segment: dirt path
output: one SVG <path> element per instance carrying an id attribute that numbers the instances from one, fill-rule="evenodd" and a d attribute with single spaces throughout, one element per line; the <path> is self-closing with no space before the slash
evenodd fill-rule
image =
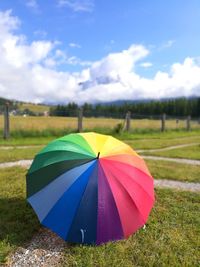
<path id="1" fill-rule="evenodd" d="M 200 143 L 191 143 L 189 144 L 185 144 L 173 146 L 166 147 L 164 148 L 150 149 L 136 150 L 138 153 L 147 152 L 154 152 L 165 151 L 172 150 L 174 149 L 187 147 L 192 146 L 199 145 Z"/>
<path id="2" fill-rule="evenodd" d="M 160 179 L 154 179 L 154 183 L 155 187 L 165 188 L 169 188 L 173 189 L 189 191 L 194 192 L 200 192 L 200 183 L 181 182 L 179 181 L 163 179 L 159 180 Z"/>

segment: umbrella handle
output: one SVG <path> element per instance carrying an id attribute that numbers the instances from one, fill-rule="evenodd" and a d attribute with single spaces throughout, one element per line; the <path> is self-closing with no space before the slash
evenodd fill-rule
<path id="1" fill-rule="evenodd" d="M 83 229 L 80 229 L 82 238 L 82 243 L 84 243 L 84 235 L 86 234 L 83 234 L 87 231 Z"/>

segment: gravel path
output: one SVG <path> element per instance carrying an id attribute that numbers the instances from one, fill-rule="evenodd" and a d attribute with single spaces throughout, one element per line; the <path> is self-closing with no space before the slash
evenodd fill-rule
<path id="1" fill-rule="evenodd" d="M 200 143 L 192 143 L 188 144 L 185 144 L 173 146 L 166 147 L 164 148 L 150 149 L 136 150 L 136 151 L 140 153 L 145 152 L 153 152 L 166 151 L 175 149 L 180 148 L 182 148 L 192 146 L 199 145 Z"/>
<path id="2" fill-rule="evenodd" d="M 173 189 L 189 191 L 196 192 L 200 192 L 200 183 L 196 183 L 184 182 L 177 181 L 164 179 L 158 180 L 160 179 L 154 179 L 154 183 L 155 187 L 165 188 L 169 188 Z"/>
<path id="3" fill-rule="evenodd" d="M 0 163 L 0 169 L 3 168 L 17 166 L 25 167 L 29 167 L 31 164 L 33 160 L 18 160 L 20 161 L 10 162 Z"/>
<path id="4" fill-rule="evenodd" d="M 187 164 L 192 165 L 200 165 L 200 160 L 183 159 L 181 158 L 171 158 L 167 157 L 153 156 L 142 155 L 141 154 L 142 158 L 146 159 L 157 160 L 169 161 L 174 162 Z"/>
<path id="5" fill-rule="evenodd" d="M 20 247 L 9 257 L 7 267 L 49 267 L 60 266 L 64 258 L 63 254 L 63 250 L 66 246 L 66 242 L 56 235 L 47 229 L 42 227 L 36 235 L 35 235 L 27 246 Z"/>

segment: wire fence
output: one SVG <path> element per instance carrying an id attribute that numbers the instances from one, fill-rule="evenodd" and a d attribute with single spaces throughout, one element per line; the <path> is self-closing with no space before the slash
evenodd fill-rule
<path id="1" fill-rule="evenodd" d="M 0 118 L 0 129 L 5 139 L 9 138 L 12 132 L 21 131 L 44 131 L 49 129 L 53 129 L 58 131 L 63 129 L 73 131 L 99 130 L 99 131 L 109 129 L 117 133 L 125 131 L 150 130 L 163 131 L 175 129 L 180 130 L 184 129 L 189 131 L 196 129 L 200 129 L 200 119 L 189 116 L 170 116 L 166 114 L 153 115 L 147 114 L 136 114 L 128 112 L 112 112 L 104 114 L 102 111 L 96 112 L 91 114 L 91 111 L 85 111 L 82 109 L 68 111 L 68 115 L 63 116 L 63 113 L 57 113 L 57 116 L 50 116 L 49 112 L 44 112 L 42 116 L 33 116 L 25 113 L 19 114 L 9 109 L 8 105 L 6 106 L 0 106 L 1 113 Z"/>

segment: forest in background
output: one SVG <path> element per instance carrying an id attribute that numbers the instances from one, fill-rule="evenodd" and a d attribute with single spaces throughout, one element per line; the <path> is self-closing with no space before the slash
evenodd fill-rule
<path id="1" fill-rule="evenodd" d="M 133 102 L 129 101 L 127 102 L 123 102 L 119 104 L 114 103 L 106 104 L 97 104 L 93 105 L 88 103 L 82 105 L 83 112 L 85 117 L 97 117 L 101 116 L 108 117 L 119 118 L 124 117 L 127 111 L 130 111 L 132 115 L 143 117 L 154 116 L 159 116 L 164 113 L 170 116 L 187 116 L 189 115 L 196 118 L 200 116 L 200 96 L 195 98 L 181 98 L 162 100 L 141 101 Z M 76 116 L 78 108 L 79 108 L 78 104 L 74 103 L 70 103 L 66 105 L 58 105 L 50 108 L 50 116 Z"/>

